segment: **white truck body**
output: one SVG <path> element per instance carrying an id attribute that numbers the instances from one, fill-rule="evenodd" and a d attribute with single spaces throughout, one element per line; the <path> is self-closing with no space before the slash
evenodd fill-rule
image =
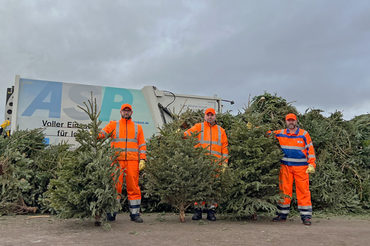
<path id="1" fill-rule="evenodd" d="M 221 99 L 216 96 L 210 97 L 175 94 L 171 92 L 158 90 L 153 86 L 145 86 L 141 90 L 81 84 L 29 79 L 16 76 L 14 89 L 8 88 L 7 100 L 5 114 L 5 119 L 11 121 L 11 131 L 40 128 L 44 128 L 45 138 L 45 142 L 49 144 L 57 144 L 63 141 L 75 145 L 74 135 L 77 131 L 77 127 L 78 123 L 89 123 L 88 115 L 77 106 L 79 105 L 84 107 L 83 102 L 87 102 L 90 98 L 92 93 L 97 102 L 98 108 L 101 112 L 99 118 L 102 122 L 102 128 L 110 121 L 120 119 L 120 106 L 124 103 L 130 103 L 133 107 L 133 120 L 142 125 L 145 137 L 148 138 L 155 134 L 162 125 L 171 121 L 171 113 L 176 114 L 187 109 L 197 110 L 212 107 L 219 113 L 221 112 Z"/>

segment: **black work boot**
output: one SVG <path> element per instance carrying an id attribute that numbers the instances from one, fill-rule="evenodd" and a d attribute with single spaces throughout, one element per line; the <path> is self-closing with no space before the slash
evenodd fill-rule
<path id="1" fill-rule="evenodd" d="M 200 208 L 195 208 L 194 213 L 193 217 L 192 215 L 192 220 L 198 220 L 202 219 L 202 209 Z"/>
<path id="2" fill-rule="evenodd" d="M 207 220 L 214 221 L 216 221 L 216 218 L 215 213 L 216 213 L 215 209 L 208 209 L 207 214 Z"/>
<path id="3" fill-rule="evenodd" d="M 271 221 L 276 222 L 286 222 L 286 217 L 279 215 L 277 217 L 273 218 L 273 220 Z"/>
<path id="4" fill-rule="evenodd" d="M 311 218 L 303 218 L 302 221 L 304 225 L 310 226 L 312 223 L 311 222 Z"/>
<path id="5" fill-rule="evenodd" d="M 141 218 L 139 214 L 130 214 L 131 221 L 133 221 L 137 223 L 143 223 L 143 219 Z"/>
<path id="6" fill-rule="evenodd" d="M 110 221 L 115 221 L 116 219 L 117 212 L 112 213 L 114 214 L 108 213 L 107 214 L 107 220 Z"/>

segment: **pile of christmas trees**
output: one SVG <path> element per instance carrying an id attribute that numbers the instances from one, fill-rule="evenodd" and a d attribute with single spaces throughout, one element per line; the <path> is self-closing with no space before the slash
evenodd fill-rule
<path id="1" fill-rule="evenodd" d="M 262 212 L 274 213 L 278 194 L 278 173 L 282 154 L 276 140 L 266 134 L 267 131 L 285 128 L 284 115 L 292 112 L 297 114 L 299 126 L 310 133 L 316 151 L 317 165 L 316 174 L 310 175 L 311 191 L 314 211 L 328 211 L 338 214 L 352 212 L 365 213 L 370 207 L 370 114 L 362 115 L 348 121 L 343 120 L 341 112 L 336 112 L 325 118 L 320 110 L 310 110 L 300 115 L 295 108 L 283 98 L 266 93 L 254 98 L 244 110 L 236 115 L 228 113 L 217 115 L 218 124 L 224 128 L 228 136 L 230 158 L 226 172 L 220 172 L 219 164 L 201 148 L 194 148 L 196 137 L 184 138 L 182 133 L 196 123 L 203 121 L 203 112 L 187 111 L 176 117 L 173 122 L 164 126 L 157 135 L 147 141 L 148 163 L 140 181 L 143 192 L 143 207 L 155 211 L 174 208 L 180 212 L 180 219 L 184 220 L 184 212 L 196 201 L 217 200 L 220 204 L 220 211 L 239 217 L 253 216 Z M 91 119 L 91 124 L 81 127 L 76 138 L 80 145 L 78 149 L 70 149 L 68 145 L 46 146 L 43 142 L 44 135 L 40 129 L 13 132 L 10 137 L 0 138 L 0 214 L 39 212 L 52 212 L 64 217 L 92 217 L 98 220 L 107 212 L 117 211 L 120 205 L 116 198 L 114 183 L 118 170 L 113 163 L 115 157 L 110 148 L 109 140 L 96 138 L 100 125 L 96 105 L 91 98 L 84 109 Z"/>
<path id="2" fill-rule="evenodd" d="M 91 98 L 85 108 L 81 108 L 89 115 L 91 122 L 88 126 L 80 125 L 76 138 L 79 146 L 76 150 L 65 144 L 47 147 L 43 142 L 44 136 L 40 129 L 14 132 L 10 137 L 0 139 L 1 154 L 0 159 L 1 174 L 0 172 L 0 180 L 1 191 L 0 214 L 36 212 L 53 212 L 64 218 L 95 218 L 97 226 L 107 213 L 119 210 L 120 204 L 117 198 L 114 181 L 117 177 L 119 170 L 113 163 L 115 159 L 115 154 L 110 147 L 110 142 L 103 139 L 97 139 L 100 123 L 98 119 L 99 113 L 95 102 Z"/>

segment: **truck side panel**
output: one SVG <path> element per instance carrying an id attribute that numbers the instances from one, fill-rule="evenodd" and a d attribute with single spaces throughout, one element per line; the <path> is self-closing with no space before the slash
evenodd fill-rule
<path id="1" fill-rule="evenodd" d="M 120 106 L 124 103 L 129 103 L 133 105 L 133 120 L 143 126 L 144 134 L 147 138 L 155 133 L 155 127 L 151 115 L 150 110 L 145 100 L 143 93 L 139 90 L 107 87 L 77 84 L 58 82 L 26 79 L 20 78 L 18 89 L 15 93 L 18 98 L 17 109 L 12 117 L 13 122 L 21 129 L 26 129 L 43 128 L 46 135 L 45 141 L 50 144 L 56 144 L 62 141 L 67 141 L 72 144 L 75 144 L 74 135 L 77 131 L 77 123 L 89 123 L 88 116 L 77 106 L 79 105 L 84 107 L 83 102 L 87 102 L 91 94 L 96 98 L 98 107 L 101 111 L 100 118 L 103 128 L 110 120 L 120 120 Z M 11 128 L 15 131 L 15 125 Z"/>

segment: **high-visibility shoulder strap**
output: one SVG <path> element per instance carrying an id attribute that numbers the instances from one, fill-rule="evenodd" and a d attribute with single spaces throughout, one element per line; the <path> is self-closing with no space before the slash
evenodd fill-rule
<path id="1" fill-rule="evenodd" d="M 218 124 L 217 126 L 218 134 L 218 145 L 222 146 L 221 145 L 221 135 L 222 131 L 221 133 L 221 128 Z"/>
<path id="2" fill-rule="evenodd" d="M 137 142 L 138 130 L 138 123 L 137 125 L 134 121 L 133 124 L 134 122 L 134 126 L 135 132 L 134 138 Z"/>
<path id="3" fill-rule="evenodd" d="M 200 134 L 201 134 L 200 140 L 203 141 L 204 141 L 204 122 L 202 122 L 201 125 L 201 130 Z"/>
<path id="4" fill-rule="evenodd" d="M 115 138 L 119 138 L 119 134 L 120 126 L 119 121 L 116 121 L 116 131 Z"/>

